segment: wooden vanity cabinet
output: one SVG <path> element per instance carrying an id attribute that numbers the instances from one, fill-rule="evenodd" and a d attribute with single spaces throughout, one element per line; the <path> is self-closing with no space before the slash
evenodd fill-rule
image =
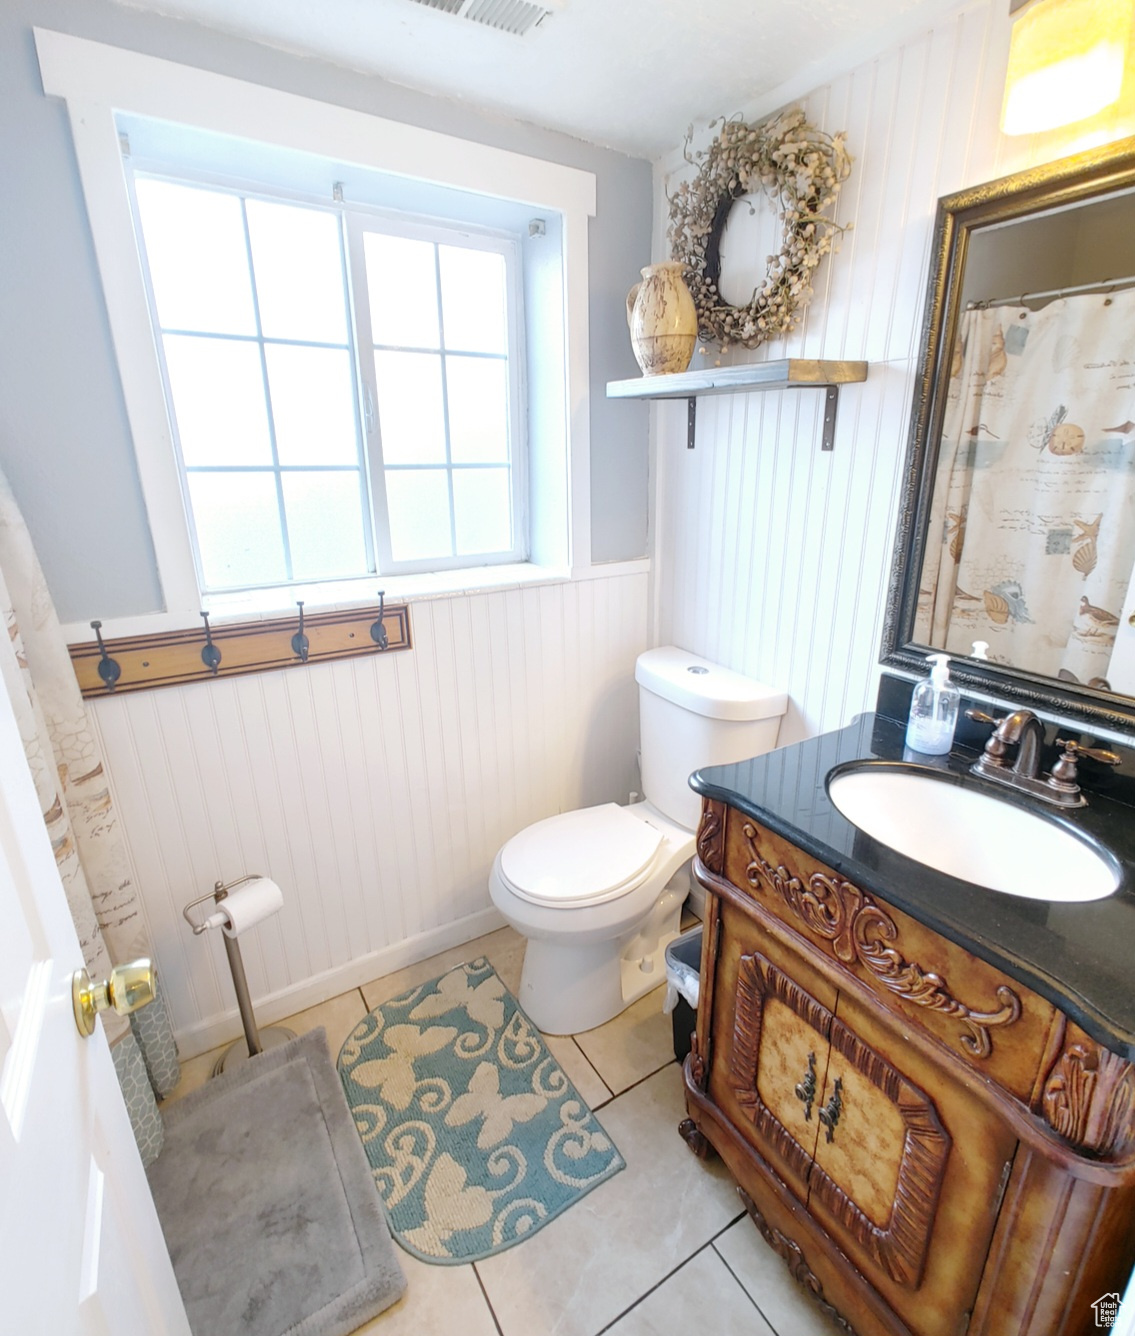
<path id="1" fill-rule="evenodd" d="M 697 1034 L 685 1069 L 688 1117 L 681 1130 L 694 1151 L 721 1153 L 759 1230 L 821 1304 L 858 1336 L 957 1336 L 967 1332 L 1044 1336 L 1094 1330 L 1093 1300 L 1124 1287 L 1135 1256 L 1135 1077 L 1129 1064 L 1103 1051 L 1045 1000 L 820 864 L 738 811 L 706 800 L 699 834 L 697 876 L 708 891 Z"/>

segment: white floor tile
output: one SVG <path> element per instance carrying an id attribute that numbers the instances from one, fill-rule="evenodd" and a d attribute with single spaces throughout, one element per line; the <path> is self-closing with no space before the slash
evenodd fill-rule
<path id="1" fill-rule="evenodd" d="M 161 1107 L 166 1108 L 172 1103 L 204 1085 L 211 1077 L 214 1065 L 224 1050 L 222 1046 L 181 1062 L 180 1080 L 173 1092 L 162 1100 Z"/>
<path id="2" fill-rule="evenodd" d="M 710 1329 L 719 1336 L 775 1336 L 747 1294 L 712 1247 L 706 1247 L 608 1329 L 607 1336 L 692 1336 Z"/>
<path id="3" fill-rule="evenodd" d="M 518 1246 L 476 1264 L 503 1336 L 594 1336 L 717 1234 L 737 1215 L 738 1198 L 722 1163 L 697 1161 L 676 1131 L 685 1111 L 679 1068 L 674 1063 L 607 1105 L 597 1116 L 620 1150 L 628 1166 Z"/>
<path id="4" fill-rule="evenodd" d="M 608 1087 L 617 1094 L 674 1060 L 672 1019 L 661 1010 L 665 989 L 660 987 L 647 994 L 612 1020 L 594 1029 L 575 1036 L 576 1041 Z"/>
<path id="5" fill-rule="evenodd" d="M 294 1031 L 297 1035 L 304 1034 L 322 1026 L 326 1032 L 328 1049 L 333 1063 L 337 1060 L 339 1052 L 346 1038 L 368 1012 L 359 989 L 354 989 L 349 992 L 338 996 L 287 1018 L 278 1024 Z"/>
<path id="6" fill-rule="evenodd" d="M 785 1262 L 767 1245 L 750 1219 L 745 1217 L 719 1237 L 713 1245 L 779 1336 L 845 1336 L 842 1330 L 792 1277 Z"/>
<path id="7" fill-rule="evenodd" d="M 427 1264 L 396 1248 L 397 1255 L 407 1279 L 407 1291 L 398 1303 L 359 1329 L 353 1336 L 498 1336 L 497 1329 L 472 1266 L 446 1266 Z"/>
<path id="8" fill-rule="evenodd" d="M 524 939 L 510 927 L 504 927 L 460 946 L 455 947 L 364 985 L 361 990 L 368 1009 L 372 1009 L 383 1001 L 396 997 L 413 987 L 428 982 L 460 964 L 481 956 L 486 956 L 507 987 L 515 994 L 518 988 L 524 943 Z"/>
<path id="9" fill-rule="evenodd" d="M 543 1035 L 544 1040 L 550 1051 L 578 1092 L 591 1108 L 601 1105 L 611 1098 L 612 1092 L 597 1074 L 594 1068 L 570 1036 L 553 1036 Z"/>

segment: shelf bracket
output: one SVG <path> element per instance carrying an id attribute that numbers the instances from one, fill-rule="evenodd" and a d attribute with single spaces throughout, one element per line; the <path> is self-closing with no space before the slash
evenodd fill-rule
<path id="1" fill-rule="evenodd" d="M 822 435 L 822 451 L 834 451 L 834 438 L 839 392 L 838 385 L 828 385 L 826 389 Z"/>
<path id="2" fill-rule="evenodd" d="M 693 450 L 695 446 L 696 412 L 697 401 L 695 396 L 690 396 L 687 401 L 687 449 Z"/>

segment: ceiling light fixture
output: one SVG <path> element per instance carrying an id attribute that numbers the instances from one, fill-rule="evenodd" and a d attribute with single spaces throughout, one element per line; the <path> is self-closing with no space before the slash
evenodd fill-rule
<path id="1" fill-rule="evenodd" d="M 1091 117 L 1118 99 L 1122 85 L 1127 48 L 1131 30 L 1133 0 L 1009 0 L 1012 29 L 1001 124 L 1004 134 L 1019 135 L 1043 131 Z"/>

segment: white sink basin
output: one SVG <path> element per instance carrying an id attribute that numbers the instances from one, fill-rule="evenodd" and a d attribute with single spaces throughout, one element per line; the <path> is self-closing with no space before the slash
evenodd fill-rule
<path id="1" fill-rule="evenodd" d="M 982 887 L 1030 899 L 1070 903 L 1102 899 L 1117 890 L 1121 878 L 1115 862 L 1058 823 L 977 789 L 929 774 L 882 767 L 866 767 L 834 772 L 827 782 L 831 802 L 859 830 L 906 857 L 954 877 Z"/>

